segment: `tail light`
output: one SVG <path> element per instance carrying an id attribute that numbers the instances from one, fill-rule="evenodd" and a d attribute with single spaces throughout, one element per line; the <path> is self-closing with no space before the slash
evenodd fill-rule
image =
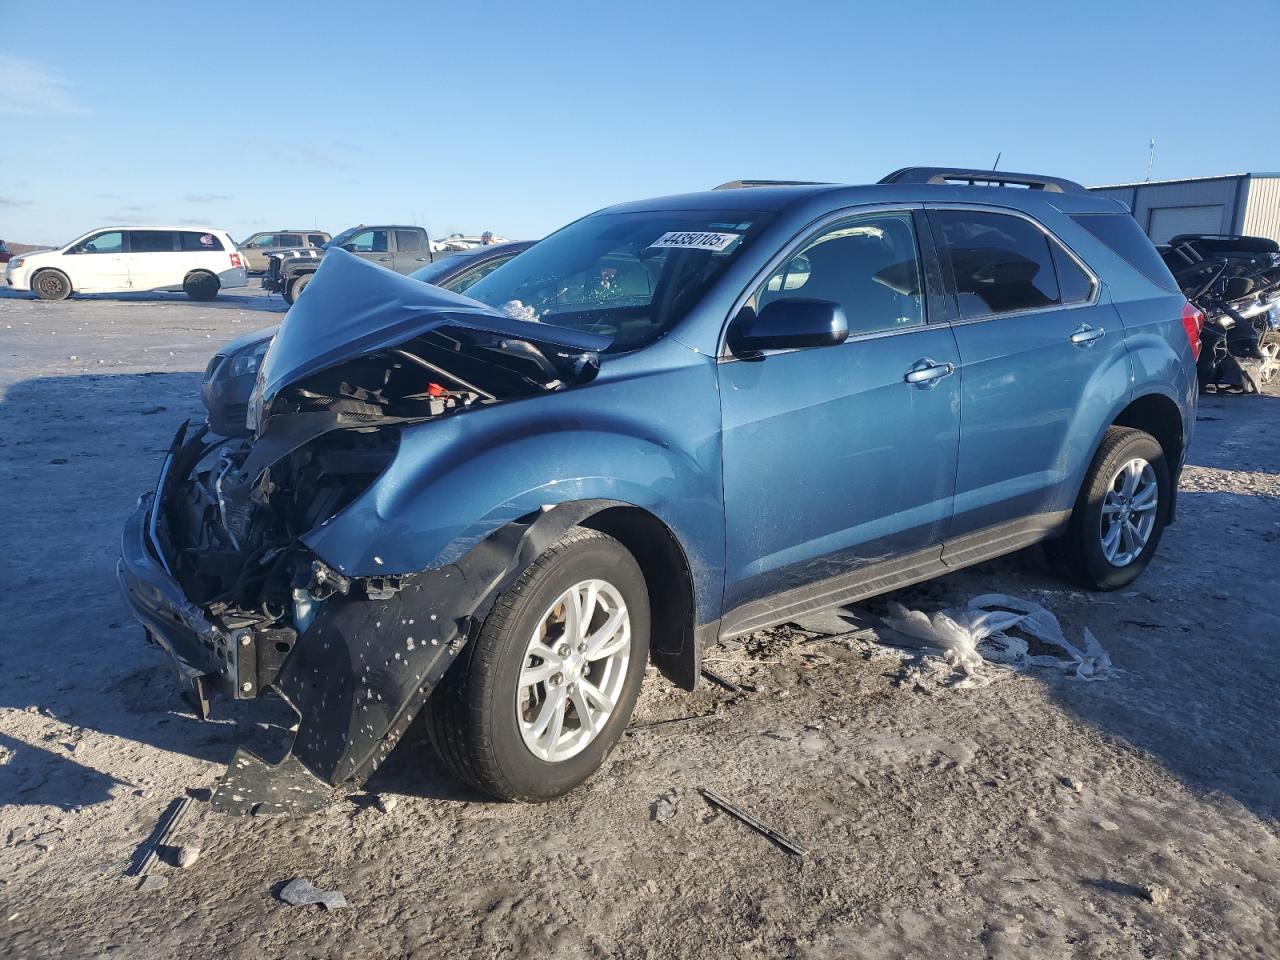
<path id="1" fill-rule="evenodd" d="M 1182 309 L 1181 321 L 1189 341 L 1194 359 L 1198 360 L 1201 347 L 1200 336 L 1205 320 L 1204 313 L 1188 301 Z"/>
<path id="2" fill-rule="evenodd" d="M 242 264 L 241 258 L 239 252 L 232 252 L 230 255 L 230 263 L 233 268 L 240 268 Z"/>

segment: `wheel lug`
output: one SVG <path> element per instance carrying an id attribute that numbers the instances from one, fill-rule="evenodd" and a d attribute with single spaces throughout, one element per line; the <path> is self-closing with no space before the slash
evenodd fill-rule
<path id="1" fill-rule="evenodd" d="M 563 675 L 559 673 L 556 673 L 549 678 L 549 683 L 553 686 L 559 686 L 563 681 Z"/>
<path id="2" fill-rule="evenodd" d="M 587 648 L 586 642 L 583 642 L 578 645 L 577 650 L 580 653 L 584 653 Z"/>
<path id="3" fill-rule="evenodd" d="M 561 644 L 557 650 L 557 653 L 562 659 L 568 657 L 571 651 L 568 644 Z"/>

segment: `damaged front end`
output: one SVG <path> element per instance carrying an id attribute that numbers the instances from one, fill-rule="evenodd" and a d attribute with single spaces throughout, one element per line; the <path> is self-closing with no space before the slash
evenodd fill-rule
<path id="1" fill-rule="evenodd" d="M 374 553 L 383 520 L 365 497 L 395 459 L 404 431 L 426 429 L 436 419 L 477 414 L 487 406 L 580 385 L 594 377 L 606 338 L 511 319 L 479 303 L 390 273 L 339 251 L 326 258 L 306 294 L 288 315 L 262 367 L 251 411 L 252 438 L 228 440 L 182 427 L 166 456 L 154 494 L 143 497 L 125 530 L 119 573 L 123 593 L 150 636 L 168 651 L 200 712 L 207 718 L 212 691 L 244 700 L 271 689 L 297 710 L 299 720 L 291 754 L 275 767 L 239 751 L 214 796 L 215 805 L 229 811 L 271 813 L 307 810 L 328 800 L 328 787 L 365 779 L 383 760 L 460 651 L 498 589 L 532 558 L 531 523 L 516 523 L 498 531 L 451 564 L 424 570 L 387 570 L 385 575 L 347 576 L 308 546 L 308 537 L 346 509 L 364 510 L 358 525 Z"/>

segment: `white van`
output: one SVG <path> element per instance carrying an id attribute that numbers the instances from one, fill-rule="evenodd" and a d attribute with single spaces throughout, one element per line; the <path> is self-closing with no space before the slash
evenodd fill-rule
<path id="1" fill-rule="evenodd" d="M 139 227 L 107 227 L 92 231 L 62 248 L 26 254 L 10 259 L 5 274 L 7 287 L 31 291 L 44 300 L 64 300 L 74 292 L 97 293 L 140 291 L 184 291 L 195 300 L 212 300 L 223 287 L 245 287 L 248 278 L 242 256 L 226 231 L 208 228 L 143 226 Z"/>

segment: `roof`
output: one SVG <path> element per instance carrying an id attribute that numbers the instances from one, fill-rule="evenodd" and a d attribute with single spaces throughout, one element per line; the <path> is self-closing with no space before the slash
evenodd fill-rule
<path id="1" fill-rule="evenodd" d="M 1225 174 L 1196 177 L 1140 181 L 1090 186 L 1086 189 L 1095 190 L 1140 187 L 1234 179 L 1246 177 L 1257 178 L 1280 178 L 1280 173 L 1268 172 L 1241 172 Z"/>
<path id="2" fill-rule="evenodd" d="M 606 208 L 608 212 L 618 213 L 663 210 L 744 212 L 755 211 L 776 213 L 811 202 L 826 209 L 862 203 L 976 202 L 1016 208 L 1036 209 L 1045 204 L 1070 212 L 1114 211 L 1116 201 L 1087 193 L 1060 193 L 1006 187 L 916 183 L 890 183 L 861 185 L 822 184 L 752 187 L 748 189 L 722 189 L 633 201 Z"/>
<path id="3" fill-rule="evenodd" d="M 224 234 L 230 234 L 224 228 L 196 225 L 128 224 L 126 225 L 110 225 L 94 228 L 90 232 L 95 232 L 107 230 L 155 230 L 193 232 L 206 232 Z"/>

